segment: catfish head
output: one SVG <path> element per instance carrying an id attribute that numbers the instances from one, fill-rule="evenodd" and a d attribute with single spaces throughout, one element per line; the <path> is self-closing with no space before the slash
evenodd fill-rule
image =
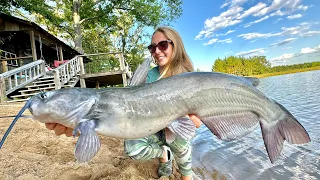
<path id="1" fill-rule="evenodd" d="M 19 112 L 12 122 L 0 142 L 0 150 L 6 138 L 9 134 L 14 125 L 21 116 L 26 109 L 30 109 L 29 110 L 33 116 L 33 118 L 43 123 L 58 123 L 68 127 L 75 128 L 83 119 L 89 112 L 94 104 L 96 100 L 96 93 L 93 89 L 73 88 L 63 89 L 47 92 L 42 92 L 34 96 L 28 100 L 24 106 Z"/>
<path id="2" fill-rule="evenodd" d="M 95 102 L 95 91 L 91 91 L 90 89 L 71 88 L 69 89 L 64 89 L 47 92 L 43 92 L 38 94 L 34 96 L 30 99 L 31 103 L 30 102 L 29 110 L 33 116 L 33 118 L 43 123 L 59 123 L 64 125 L 70 127 L 74 128 L 79 122 L 82 119 L 88 114 L 92 107 Z"/>

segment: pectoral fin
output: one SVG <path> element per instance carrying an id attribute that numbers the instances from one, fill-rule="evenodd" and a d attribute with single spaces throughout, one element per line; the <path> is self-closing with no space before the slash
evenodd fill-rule
<path id="1" fill-rule="evenodd" d="M 238 112 L 240 113 L 229 114 L 217 116 L 206 117 L 201 119 L 203 122 L 211 131 L 214 134 L 220 139 L 225 140 L 230 140 L 242 137 L 251 132 L 259 125 L 259 120 L 257 115 L 252 112 Z"/>
<path id="2" fill-rule="evenodd" d="M 95 130 L 97 124 L 95 120 L 91 120 L 89 121 L 85 121 L 78 124 L 78 125 L 73 132 L 73 135 L 78 135 L 76 134 L 80 133 L 80 135 L 76 144 L 75 151 L 75 156 L 78 162 L 83 163 L 83 162 L 87 162 L 93 158 L 99 150 L 101 145 L 100 142 L 99 138 Z"/>

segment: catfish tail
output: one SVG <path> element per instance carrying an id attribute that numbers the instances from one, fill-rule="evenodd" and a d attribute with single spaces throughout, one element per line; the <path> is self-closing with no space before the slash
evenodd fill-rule
<path id="1" fill-rule="evenodd" d="M 275 163 L 274 162 L 278 157 L 283 147 L 284 140 L 288 141 L 291 144 L 302 144 L 310 142 L 310 138 L 308 134 L 305 129 L 289 111 L 284 107 L 280 104 L 275 101 L 274 102 L 284 111 L 284 115 L 274 123 L 269 124 L 264 121 L 260 121 L 261 128 L 262 134 L 264 141 L 265 146 L 269 156 L 271 163 Z"/>

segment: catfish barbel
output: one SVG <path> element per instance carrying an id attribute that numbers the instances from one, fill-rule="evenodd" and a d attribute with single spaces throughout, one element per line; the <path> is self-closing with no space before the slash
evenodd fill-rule
<path id="1" fill-rule="evenodd" d="M 78 88 L 63 89 L 37 94 L 29 100 L 14 121 L 23 113 L 24 109 L 28 108 L 35 119 L 43 123 L 59 123 L 68 127 L 74 128 L 73 135 L 80 134 L 75 149 L 75 156 L 79 162 L 87 162 L 99 151 L 100 145 L 98 134 L 116 138 L 135 139 L 151 135 L 167 127 L 175 120 L 188 114 L 195 114 L 219 139 L 228 140 L 239 138 L 251 132 L 260 124 L 264 144 L 272 164 L 279 155 L 285 140 L 292 144 L 301 144 L 310 142 L 309 136 L 304 128 L 289 111 L 275 101 L 267 97 L 249 82 L 242 78 L 227 74 L 207 72 L 189 72 L 161 79 L 153 83 L 140 85 L 131 87 L 98 89 Z"/>

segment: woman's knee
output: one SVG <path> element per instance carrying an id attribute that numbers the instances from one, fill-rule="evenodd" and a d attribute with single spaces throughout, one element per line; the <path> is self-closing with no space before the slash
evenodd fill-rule
<path id="1" fill-rule="evenodd" d="M 124 150 L 127 155 L 131 158 L 137 160 L 147 160 L 160 157 L 162 150 L 158 144 L 152 143 L 145 139 L 138 139 L 136 140 L 125 140 L 124 145 Z"/>

